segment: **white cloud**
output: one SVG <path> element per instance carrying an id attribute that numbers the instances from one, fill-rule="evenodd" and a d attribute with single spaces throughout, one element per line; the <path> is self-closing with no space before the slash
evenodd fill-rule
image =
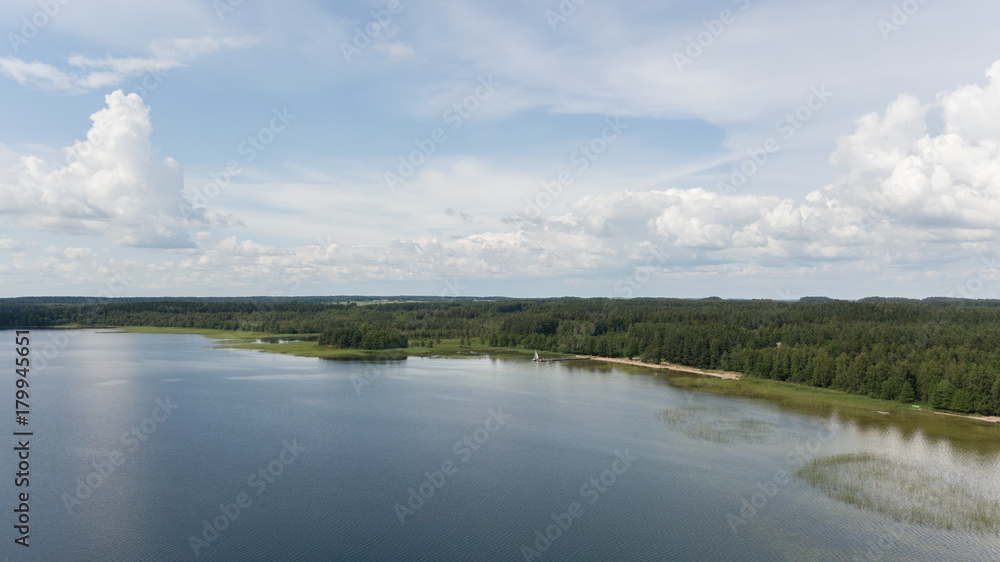
<path id="1" fill-rule="evenodd" d="M 11 252 L 20 251 L 25 248 L 24 244 L 16 240 L 8 238 L 0 238 L 0 250 L 11 251 Z"/>
<path id="2" fill-rule="evenodd" d="M 944 112 L 948 132 L 958 134 L 969 142 L 991 141 L 996 142 L 1000 137 L 1000 61 L 996 61 L 987 71 L 986 75 L 989 79 L 989 85 L 984 88 L 977 85 L 968 85 L 947 93 L 940 97 L 940 103 Z"/>
<path id="3" fill-rule="evenodd" d="M 444 278 L 517 280 L 612 276 L 604 291 L 610 295 L 615 277 L 637 266 L 655 275 L 684 279 L 775 277 L 780 275 L 829 277 L 850 270 L 864 276 L 899 267 L 899 279 L 934 270 L 974 251 L 986 256 L 996 241 L 995 222 L 1000 213 L 1000 137 L 977 131 L 970 140 L 957 132 L 960 119 L 946 110 L 949 93 L 928 104 L 911 95 L 900 95 L 883 113 L 860 117 L 854 131 L 839 138 L 831 160 L 844 171 L 839 179 L 798 199 L 750 193 L 722 194 L 704 189 L 614 190 L 573 197 L 584 186 L 575 184 L 562 195 L 566 208 L 538 221 L 507 221 L 510 230 L 467 232 L 484 224 L 503 225 L 497 213 L 540 189 L 536 180 L 478 160 L 452 160 L 420 171 L 390 201 L 380 200 L 378 207 L 397 232 L 405 228 L 417 232 L 436 222 L 442 199 L 455 205 L 444 210 L 465 233 L 454 238 L 418 235 L 370 245 L 356 243 L 274 247 L 234 238 L 199 242 L 199 256 L 177 263 L 178 270 L 218 284 L 225 278 L 245 285 L 262 284 L 287 294 L 303 283 L 324 287 L 361 282 L 411 282 Z M 342 209 L 341 221 L 349 221 L 374 195 L 345 190 L 349 183 L 327 178 L 337 188 L 321 194 L 319 185 L 247 186 L 242 192 L 299 217 L 297 231 L 317 233 L 327 229 L 330 209 Z M 992 74 L 988 87 L 959 87 L 972 107 L 990 107 L 997 80 Z M 927 122 L 942 113 L 945 132 L 931 136 Z M 486 220 L 470 226 L 471 214 L 454 209 L 460 205 Z M 467 185 L 477 185 L 476 198 L 468 199 Z M 659 256 L 653 265 L 647 264 L 651 250 Z M 288 224 L 278 221 L 268 227 L 273 231 Z M 252 225 L 265 218 L 253 216 Z"/>
<path id="4" fill-rule="evenodd" d="M 68 91 L 74 89 L 74 78 L 52 66 L 41 62 L 27 62 L 12 56 L 0 57 L 0 73 L 14 80 L 20 84 L 34 86 L 44 90 Z"/>
<path id="5" fill-rule="evenodd" d="M 887 10 L 851 1 L 849 18 L 831 20 L 844 6 L 778 2 L 753 6 L 689 67 L 678 73 L 670 57 L 717 7 L 689 17 L 667 18 L 671 3 L 645 4 L 630 11 L 588 2 L 559 30 L 550 29 L 537 3 L 473 7 L 437 2 L 399 17 L 398 35 L 372 43 L 373 56 L 337 80 L 359 79 L 358 92 L 369 86 L 377 110 L 359 108 L 367 119 L 394 103 L 438 122 L 442 109 L 467 95 L 479 76 L 492 74 L 504 85 L 475 118 L 483 122 L 522 111 L 636 116 L 625 147 L 617 146 L 563 192 L 538 222 L 500 221 L 523 209 L 567 164 L 571 137 L 591 134 L 576 128 L 585 118 L 520 116 L 492 130 L 474 121 L 394 192 L 388 194 L 382 174 L 395 165 L 394 152 L 412 150 L 410 124 L 401 119 L 400 145 L 359 139 L 330 153 L 329 174 L 285 179 L 298 160 L 317 166 L 315 158 L 275 147 L 272 164 L 261 160 L 211 207 L 238 211 L 253 229 L 252 241 L 201 232 L 226 216 L 184 218 L 181 167 L 151 150 L 148 108 L 117 97 L 98 115 L 87 139 L 66 150 L 74 164 L 64 168 L 35 157 L 11 159 L 0 151 L 0 212 L 22 228 L 70 234 L 56 243 L 51 236 L 0 238 L 15 264 L 26 243 L 60 249 L 46 259 L 85 262 L 73 233 L 103 236 L 121 245 L 170 247 L 169 253 L 148 253 L 146 287 L 199 287 L 204 282 L 284 290 L 296 280 L 336 283 L 425 280 L 459 276 L 465 279 L 609 279 L 644 263 L 651 249 L 663 248 L 664 259 L 647 269 L 688 279 L 724 278 L 738 290 L 743 279 L 776 272 L 847 279 L 846 269 L 880 275 L 896 266 L 947 279 L 949 262 L 996 250 L 995 218 L 1000 214 L 1000 61 L 989 68 L 989 83 L 957 87 L 934 98 L 936 90 L 986 66 L 971 44 L 946 49 L 924 40 L 918 18 L 886 44 L 875 23 Z M 135 43 L 112 51 L 136 56 L 73 55 L 57 65 L 0 57 L 0 72 L 29 87 L 68 92 L 110 85 L 155 66 L 177 68 L 207 54 L 245 45 L 251 40 L 198 37 Z M 723 196 L 712 189 L 720 148 L 743 146 L 732 139 L 773 135 L 774 120 L 803 102 L 811 84 L 828 84 L 838 95 L 795 140 L 809 138 L 839 168 L 805 167 L 791 144 L 740 192 Z M 276 31 L 261 23 L 277 57 L 309 55 L 308 61 L 340 57 L 334 17 L 327 26 L 290 25 Z M 309 89 L 295 80 L 246 81 L 250 96 L 277 88 L 313 99 L 322 77 L 312 65 L 299 59 L 288 71 L 310 75 Z M 777 190 L 770 176 L 797 165 L 820 179 Z M 937 21 L 969 13 L 928 7 L 917 16 L 957 40 L 956 28 Z M 661 153 L 672 163 L 682 158 L 714 164 L 667 174 L 652 167 Z M 657 118 L 699 118 L 689 152 L 672 146 L 687 126 Z M 335 144 L 313 132 L 301 153 Z M 247 21 L 257 10 L 247 3 L 225 26 Z M 292 30 L 301 41 L 291 52 L 282 43 Z M 922 61 L 920 74 L 892 54 Z M 534 151 L 532 147 L 564 145 L 567 153 Z M 995 17 L 968 22 L 979 31 Z M 865 116 L 845 128 L 842 115 Z M 329 123 L 320 109 L 314 126 Z M 339 241 L 308 244 L 324 235 Z M 1000 9 L 981 4 L 982 15 Z M 801 24 L 829 20 L 830 27 Z M 629 152 L 629 163 L 614 159 Z"/>
<path id="6" fill-rule="evenodd" d="M 219 38 L 209 37 L 156 40 L 149 42 L 149 48 L 153 57 L 113 57 L 109 55 L 102 58 L 98 58 L 77 54 L 66 57 L 68 66 L 80 70 L 64 70 L 43 62 L 27 62 L 14 56 L 0 57 L 0 74 L 5 75 L 22 85 L 36 87 L 42 90 L 75 93 L 117 85 L 129 77 L 151 72 L 162 72 L 183 66 L 197 58 L 224 49 L 241 48 L 255 43 L 256 39 L 249 36 Z"/>
<path id="7" fill-rule="evenodd" d="M 825 84 L 838 93 L 837 102 L 811 130 L 823 131 L 811 141 L 828 141 L 842 118 L 872 109 L 872 100 L 883 100 L 899 92 L 899 83 L 913 85 L 921 97 L 982 68 L 993 51 L 990 24 L 1000 13 L 1000 6 L 979 1 L 961 6 L 925 5 L 906 28 L 887 43 L 877 23 L 891 14 L 891 6 L 857 0 L 805 3 L 788 0 L 768 2 L 724 2 L 717 5 L 663 2 L 573 5 L 573 13 L 553 30 L 546 18 L 547 6 L 532 2 L 513 2 L 493 5 L 432 1 L 424 3 L 419 13 L 406 11 L 400 19 L 408 43 L 420 54 L 420 88 L 401 82 L 407 95 L 416 90 L 430 93 L 414 104 L 416 112 L 434 112 L 441 106 L 433 93 L 465 78 L 491 73 L 504 83 L 503 103 L 508 113 L 536 109 L 555 113 L 617 115 L 632 117 L 700 119 L 727 127 L 728 134 L 740 134 L 748 127 L 768 126 L 783 113 L 798 106 L 811 86 Z M 711 35 L 708 46 L 695 45 L 692 63 L 679 70 L 672 54 L 684 53 L 698 33 Z M 714 35 L 704 28 L 727 8 L 736 20 Z"/>
<path id="8" fill-rule="evenodd" d="M 150 140 L 152 125 L 149 118 L 149 109 L 137 94 L 126 95 L 119 89 L 105 97 L 107 107 L 92 115 L 93 125 L 84 139 L 65 149 L 66 165 L 49 163 L 33 156 L 26 156 L 0 180 L 0 213 L 19 223 L 22 228 L 105 236 L 118 243 L 133 246 L 177 247 L 190 246 L 188 229 L 206 226 L 206 217 L 185 212 L 186 202 L 182 195 L 183 173 L 178 163 L 169 157 L 157 162 Z"/>
<path id="9" fill-rule="evenodd" d="M 938 102 L 926 103 L 905 94 L 889 104 L 884 114 L 869 114 L 858 120 L 855 131 L 840 138 L 830 161 L 843 167 L 844 175 L 834 183 L 809 193 L 801 200 L 754 194 L 724 195 L 699 188 L 652 191 L 617 191 L 582 197 L 570 203 L 568 212 L 506 232 L 481 232 L 445 242 L 431 238 L 405 239 L 380 248 L 333 247 L 311 258 L 317 272 L 327 270 L 330 279 L 423 279 L 452 275 L 507 278 L 521 276 L 569 275 L 629 265 L 632 256 L 642 256 L 644 247 L 662 247 L 672 254 L 661 266 L 667 271 L 726 271 L 732 274 L 750 274 L 764 267 L 791 270 L 848 261 L 861 268 L 944 264 L 971 251 L 987 252 L 997 240 L 995 226 L 1000 207 L 1000 131 L 971 126 L 984 120 L 1000 98 L 1000 63 L 990 71 L 987 87 L 966 86 L 940 96 Z M 930 113 L 942 113 L 945 133 L 928 134 Z M 437 182 L 434 170 L 427 170 L 413 190 L 420 191 Z"/>

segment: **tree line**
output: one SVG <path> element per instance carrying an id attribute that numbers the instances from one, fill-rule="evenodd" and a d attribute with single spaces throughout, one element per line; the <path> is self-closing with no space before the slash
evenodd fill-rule
<path id="1" fill-rule="evenodd" d="M 954 299 L 867 299 L 847 302 L 813 297 L 795 302 L 762 300 L 682 299 L 500 299 L 368 298 L 361 302 L 340 297 L 310 297 L 306 299 L 108 299 L 103 301 L 0 299 L 0 327 L 53 326 L 153 326 L 224 329 L 287 334 L 319 334 L 319 345 L 366 349 L 404 347 L 411 341 L 456 338 L 475 344 L 602 356 L 638 358 L 655 364 L 662 361 L 705 368 L 738 371 L 746 376 L 792 382 L 908 403 L 917 402 L 959 412 L 1000 415 L 1000 302 Z"/>

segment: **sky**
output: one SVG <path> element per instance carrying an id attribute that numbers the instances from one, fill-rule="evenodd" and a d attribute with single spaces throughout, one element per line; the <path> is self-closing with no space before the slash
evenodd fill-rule
<path id="1" fill-rule="evenodd" d="M 831 1 L 719 0 L 714 2 L 546 0 L 538 2 L 179 0 L 6 0 L 0 20 L 0 296 L 252 296 L 359 295 L 797 298 L 809 295 L 853 299 L 869 296 L 1000 298 L 1000 34 L 1000 3 L 982 0 Z"/>

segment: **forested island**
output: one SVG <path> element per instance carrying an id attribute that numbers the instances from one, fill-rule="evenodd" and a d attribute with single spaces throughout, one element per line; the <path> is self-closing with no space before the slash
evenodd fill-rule
<path id="1" fill-rule="evenodd" d="M 917 300 L 872 298 L 852 302 L 811 297 L 794 302 L 765 300 L 560 298 L 556 299 L 357 297 L 144 299 L 25 298 L 0 300 L 0 328 L 45 327 L 116 327 L 137 326 L 219 330 L 300 336 L 325 347 L 377 350 L 430 346 L 450 338 L 468 347 L 508 348 L 618 358 L 637 358 L 646 363 L 668 363 L 743 373 L 746 377 L 783 381 L 968 414 L 1000 415 L 1000 301 L 948 299 Z"/>

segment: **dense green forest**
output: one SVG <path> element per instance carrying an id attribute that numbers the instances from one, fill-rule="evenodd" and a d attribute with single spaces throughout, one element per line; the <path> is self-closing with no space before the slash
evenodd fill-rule
<path id="1" fill-rule="evenodd" d="M 697 367 L 738 371 L 750 376 L 836 389 L 872 397 L 929 404 L 935 407 L 968 413 L 1000 415 L 1000 301 L 874 299 L 843 301 L 815 298 L 791 302 L 762 300 L 600 299 L 452 299 L 414 298 L 398 299 L 312 297 L 301 299 L 162 299 L 158 300 L 0 299 L 0 328 L 71 325 L 92 326 L 154 326 L 242 330 L 286 334 L 320 334 L 320 345 L 377 349 L 406 346 L 407 341 L 461 338 L 469 343 L 614 357 L 637 357 L 648 362 L 665 361 Z"/>
<path id="2" fill-rule="evenodd" d="M 395 330 L 378 329 L 366 324 L 358 327 L 343 327 L 327 329 L 317 338 L 318 345 L 336 348 L 349 349 L 379 350 L 403 348 L 408 347 L 408 340 L 406 336 Z"/>

